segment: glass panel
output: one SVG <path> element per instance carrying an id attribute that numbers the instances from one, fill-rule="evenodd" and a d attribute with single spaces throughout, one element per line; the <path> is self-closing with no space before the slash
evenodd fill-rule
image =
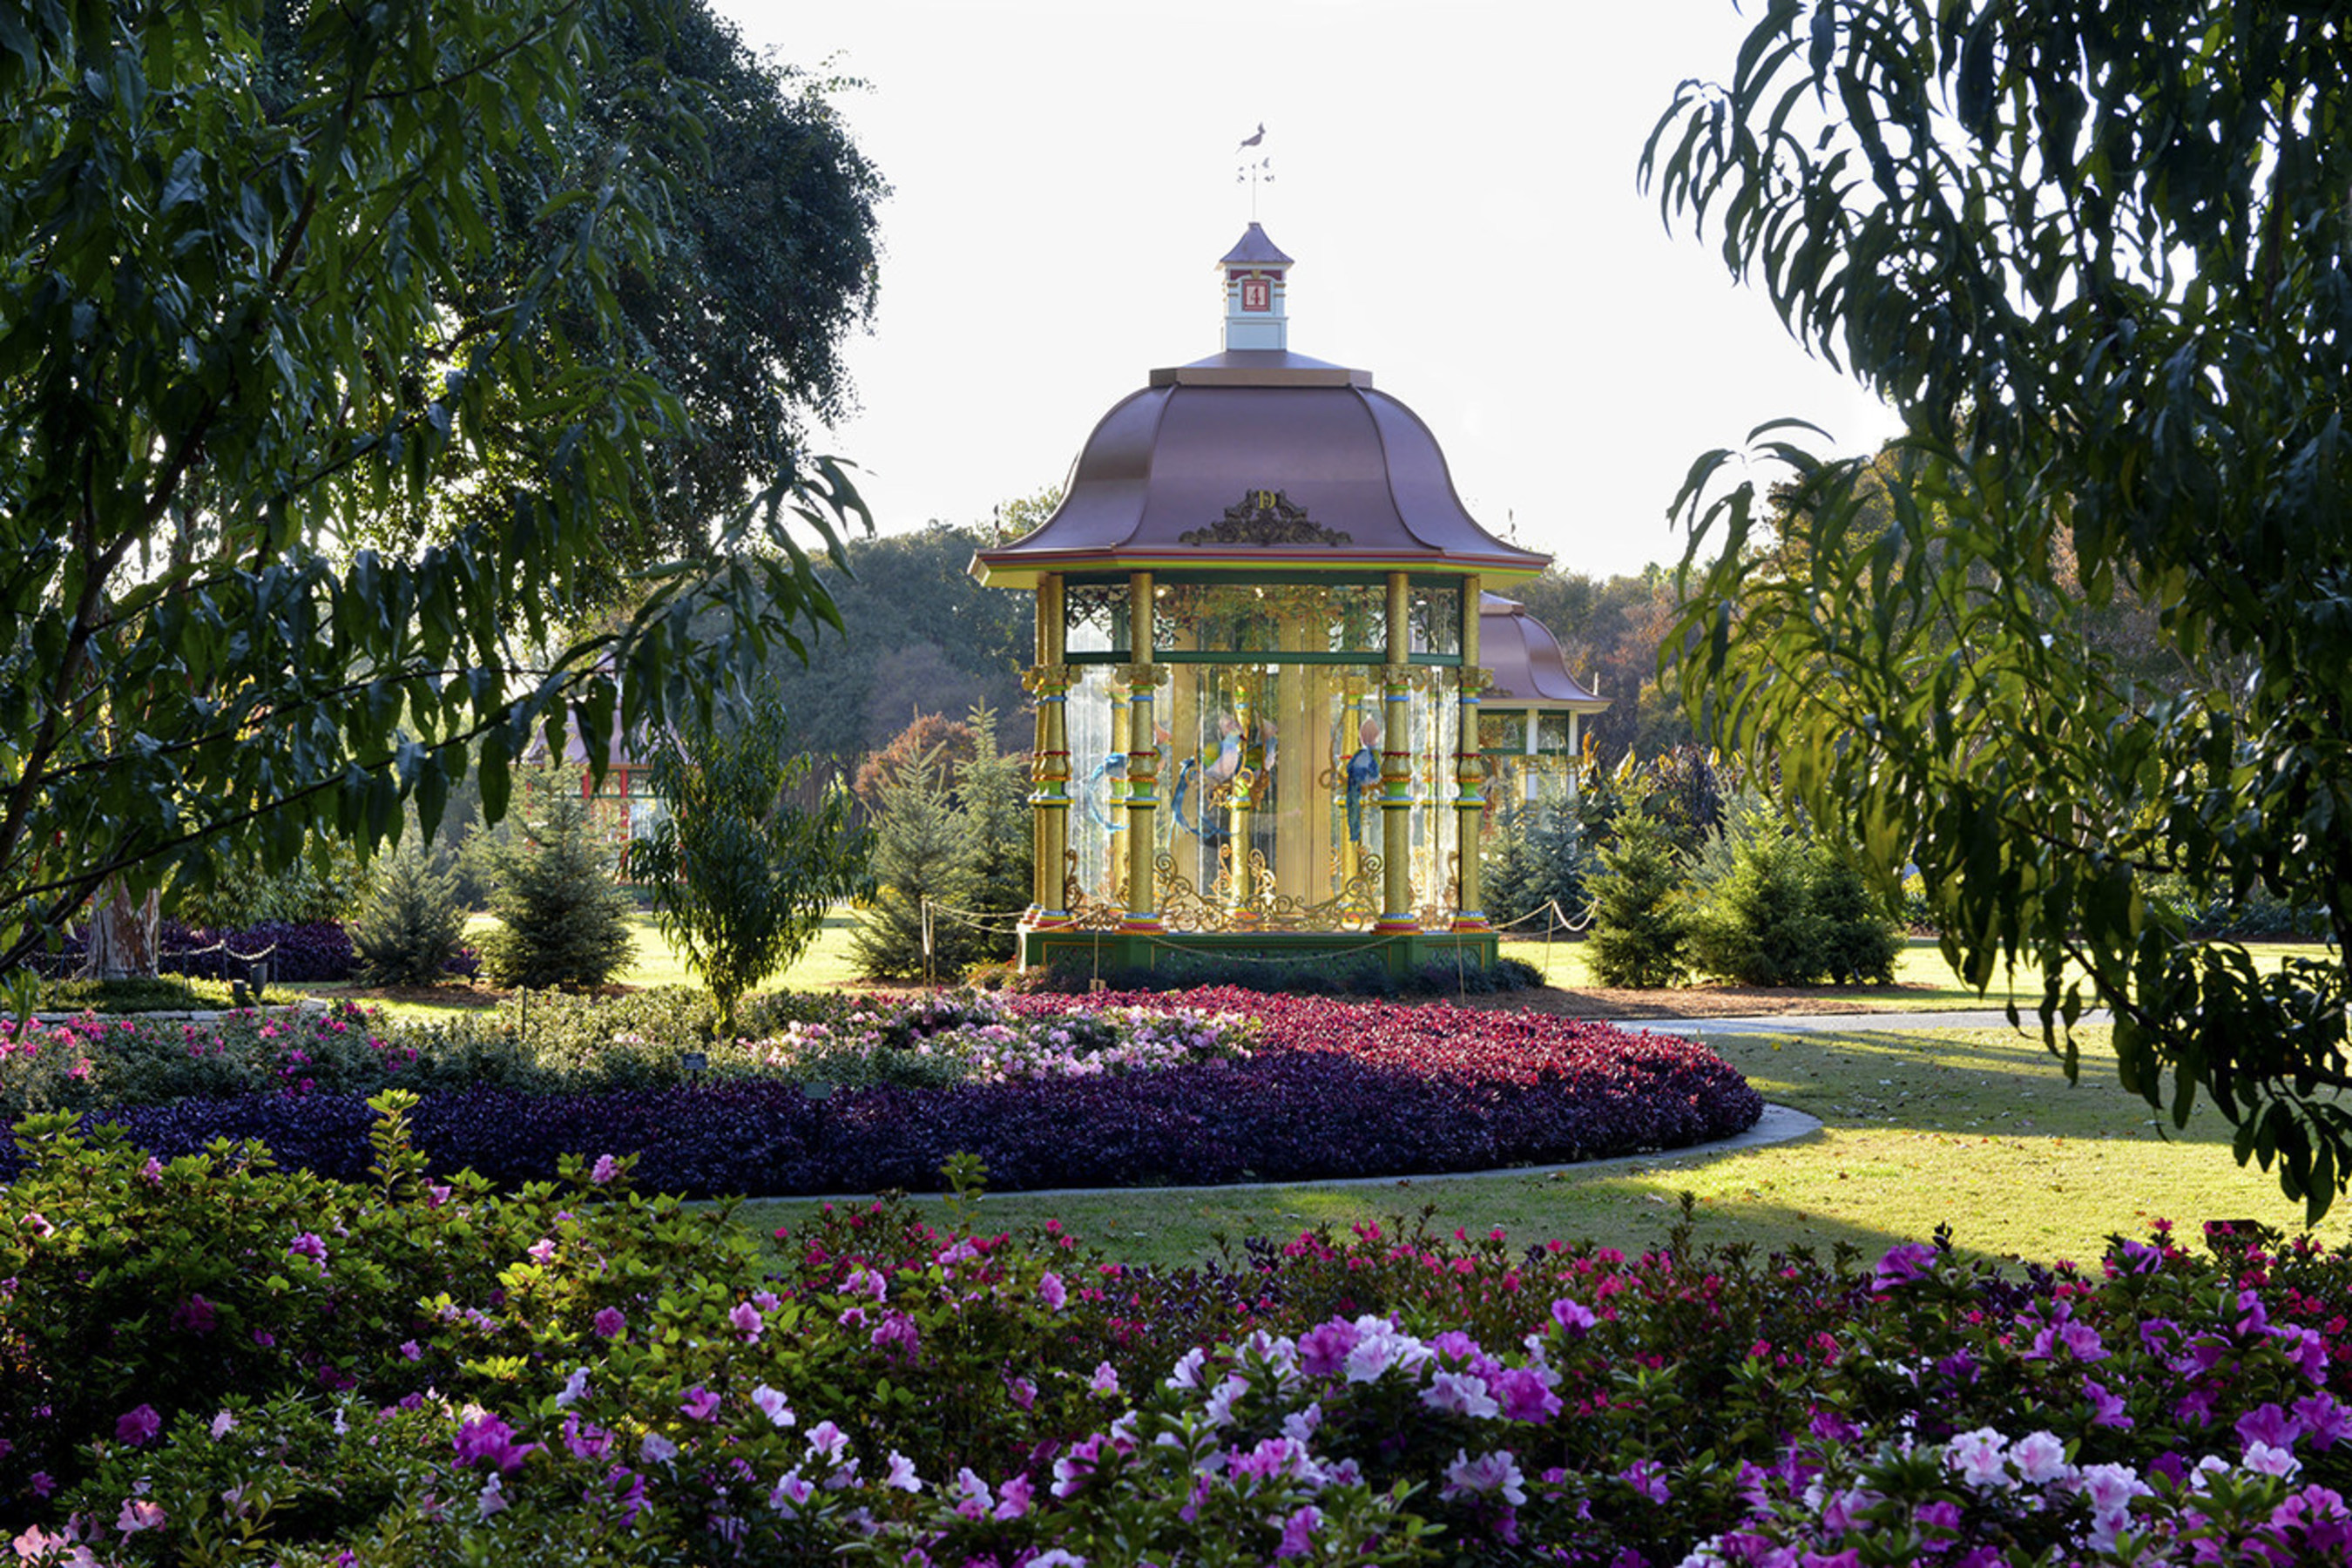
<path id="1" fill-rule="evenodd" d="M 1527 714 L 1522 710 L 1482 710 L 1480 716 L 1480 751 L 1485 752 L 1506 752 L 1517 754 L 1525 749 Z"/>
<path id="2" fill-rule="evenodd" d="M 1461 650 L 1461 590 L 1458 584 L 1431 585 L 1413 584 L 1410 590 L 1410 649 L 1415 653 L 1458 656 Z"/>
<path id="3" fill-rule="evenodd" d="M 1385 648 L 1385 604 L 1383 589 L 1372 584 L 1163 584 L 1156 589 L 1155 647 L 1162 650 L 1244 654 L 1349 654 L 1377 661 Z"/>
<path id="4" fill-rule="evenodd" d="M 1572 715 L 1564 711 L 1545 711 L 1538 716 L 1538 750 L 1544 752 L 1565 753 L 1570 750 Z"/>
<path id="5" fill-rule="evenodd" d="M 1070 584 L 1064 589 L 1065 653 L 1127 652 L 1130 645 L 1129 624 L 1131 594 L 1125 584 Z"/>

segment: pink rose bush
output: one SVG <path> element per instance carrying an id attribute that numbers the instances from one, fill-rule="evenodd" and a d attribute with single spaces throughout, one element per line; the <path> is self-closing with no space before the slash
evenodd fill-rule
<path id="1" fill-rule="evenodd" d="M 816 1562 L 850 1547 L 885 1562 L 1028 1568 L 1043 1563 L 1528 1561 L 1618 1568 L 1727 1564 L 2341 1563 L 2352 1547 L 2352 1252 L 2219 1230 L 2193 1252 L 2166 1234 L 2114 1247 L 2097 1267 L 2002 1274 L 1927 1242 L 1832 1263 L 1697 1246 L 1685 1227 L 1649 1254 L 1386 1226 L 1307 1233 L 1219 1270 L 1138 1270 L 1085 1247 L 1058 1226 L 1027 1236 L 940 1233 L 891 1204 L 841 1206 L 764 1246 L 717 1209 L 644 1194 L 630 1158 L 569 1160 L 560 1180 L 501 1193 L 473 1174 L 428 1181 L 396 1094 L 381 1101 L 369 1179 L 339 1184 L 232 1147 L 170 1160 L 151 1182 L 142 1152 L 58 1117 L 26 1126 L 31 1163 L 0 1197 L 0 1538 L 26 1563 L 173 1563 L 239 1541 L 239 1561 L 425 1564 L 464 1560 Z M 167 1308 L 202 1299 L 206 1331 Z"/>

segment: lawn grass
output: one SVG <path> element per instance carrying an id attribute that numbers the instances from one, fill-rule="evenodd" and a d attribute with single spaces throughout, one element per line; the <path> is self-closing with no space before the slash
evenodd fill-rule
<path id="1" fill-rule="evenodd" d="M 1002 1194 L 984 1200 L 985 1225 L 1004 1229 L 1055 1219 L 1121 1260 L 1170 1264 L 1195 1261 L 1250 1236 L 1289 1237 L 1322 1222 L 1340 1228 L 1436 1208 L 1434 1224 L 1482 1233 L 1501 1226 L 1515 1246 L 1578 1238 L 1635 1251 L 1662 1243 L 1686 1191 L 1695 1195 L 1700 1240 L 1747 1241 L 1764 1250 L 1850 1243 L 1873 1254 L 1949 1222 L 1965 1253 L 2044 1262 L 2095 1259 L 2109 1234 L 2138 1236 L 2159 1216 L 2190 1229 L 2208 1218 L 2252 1218 L 2284 1230 L 2300 1230 L 2304 1213 L 2267 1176 L 2234 1164 L 2225 1121 L 2202 1105 L 2182 1132 L 2152 1125 L 2149 1108 L 2119 1088 L 2103 1030 L 2085 1030 L 2080 1082 L 2070 1084 L 2040 1041 L 1997 1029 L 1897 1034 L 1858 1029 L 1835 1033 L 1711 1037 L 1710 1042 L 1769 1100 L 1820 1117 L 1822 1130 L 1794 1142 L 1721 1155 L 1670 1155 L 1561 1171 L 1391 1182 L 1049 1197 Z M 778 1200 L 747 1205 L 744 1221 L 763 1229 L 803 1224 L 811 1201 Z M 2319 1234 L 2332 1246 L 2352 1237 L 2352 1204 L 2326 1221 Z"/>
<path id="2" fill-rule="evenodd" d="M 1997 974 L 1987 992 L 1980 994 L 1946 961 L 1935 938 L 1912 937 L 1897 955 L 1894 985 L 1837 988 L 1827 993 L 1857 1012 L 1971 1010 L 2003 1006 L 2013 998 L 2022 1013 L 2039 1006 L 2042 992 L 2042 970 L 2027 959 L 2014 974 Z M 1582 941 L 1507 938 L 1501 944 L 1502 955 L 1524 961 L 1544 974 L 1548 984 L 1569 990 L 1599 989 Z M 2322 944 L 2253 942 L 2243 944 L 2258 964 L 2274 964 L 2286 955 L 2320 956 L 2327 951 Z"/>

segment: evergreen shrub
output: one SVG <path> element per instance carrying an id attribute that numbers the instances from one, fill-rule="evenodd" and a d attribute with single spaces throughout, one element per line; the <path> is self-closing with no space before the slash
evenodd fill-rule
<path id="1" fill-rule="evenodd" d="M 1590 880 L 1594 922 L 1585 948 L 1591 970 L 1603 985 L 1652 989 L 1678 983 L 1686 973 L 1688 939 L 1681 894 L 1685 858 L 1660 820 L 1637 806 L 1622 811 L 1613 824 L 1614 838 L 1597 852 L 1597 867 Z"/>
<path id="2" fill-rule="evenodd" d="M 479 946 L 483 972 L 497 986 L 537 989 L 556 986 L 593 988 L 603 984 L 630 961 L 635 944 L 623 915 L 627 903 L 614 880 L 610 858 L 594 839 L 583 802 L 567 789 L 546 789 L 544 814 L 522 835 L 502 846 L 498 855 L 499 883 L 491 909 L 502 923 L 486 933 Z"/>
<path id="3" fill-rule="evenodd" d="M 466 916 L 457 899 L 455 879 L 439 852 L 411 840 L 404 842 L 373 879 L 352 936 L 360 980 L 369 985 L 432 985 L 445 977 L 462 943 Z"/>

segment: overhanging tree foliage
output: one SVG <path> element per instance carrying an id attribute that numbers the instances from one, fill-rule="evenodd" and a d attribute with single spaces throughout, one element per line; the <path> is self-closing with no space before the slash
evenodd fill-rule
<path id="1" fill-rule="evenodd" d="M 812 526 L 837 560 L 840 525 L 864 510 L 835 464 L 766 449 L 709 537 L 718 563 L 649 567 L 623 624 L 569 636 L 614 581 L 611 538 L 634 536 L 665 479 L 653 457 L 693 426 L 676 387 L 566 323 L 625 321 L 624 289 L 665 266 L 677 176 L 625 138 L 583 131 L 582 74 L 618 69 L 599 40 L 619 33 L 603 0 L 388 0 L 366 6 L 38 5 L 0 4 L 0 970 L 40 943 L 110 877 L 152 889 L 176 865 L 200 879 L 215 850 L 252 851 L 282 867 L 315 826 L 365 843 L 390 837 L 411 795 L 428 834 L 473 752 L 488 816 L 504 812 L 509 765 L 537 727 L 647 728 L 698 702 L 712 668 L 747 671 L 836 615 L 786 522 Z M 693 98 L 652 58 L 628 75 L 630 115 L 666 128 Z M 430 548 L 355 549 L 381 518 L 439 508 Z M 533 247 L 519 258 L 495 221 L 509 200 L 530 211 Z M 638 0 L 629 24 L 660 32 L 671 7 Z"/>
<path id="2" fill-rule="evenodd" d="M 2074 1023 L 2092 1000 L 2114 1009 L 2122 1081 L 2182 1122 L 2201 1090 L 2236 1124 L 2238 1158 L 2269 1165 L 2316 1218 L 2352 1174 L 2344 949 L 2352 926 L 2352 546 L 2344 416 L 2352 347 L 2352 7 L 2168 0 L 2055 6 L 1950 0 L 1775 0 L 1749 36 L 1728 87 L 1686 83 L 1643 158 L 1668 219 L 1716 225 L 1731 270 L 1765 287 L 1792 333 L 1898 405 L 1909 426 L 1895 463 L 1819 462 L 1769 426 L 1759 444 L 1795 471 L 1794 552 L 1751 549 L 1763 511 L 1754 485 L 1711 489 L 1731 454 L 1702 458 L 1675 504 L 1692 522 L 1682 680 L 1817 818 L 1854 822 L 1884 874 L 1916 856 L 1951 956 L 1979 987 L 2023 954 L 2051 977 L 2039 1006 L 2045 1037 L 2074 1069 Z M 2269 893 L 2330 911 L 2336 953 L 2263 970 L 2238 946 L 2194 944 L 2144 889 L 2172 872 L 2203 896 Z M 2242 661 L 2242 687 L 2149 681 L 2084 632 L 2122 585 L 2156 605 L 2158 634 L 2193 668 L 2219 651 Z M 2088 986 L 2057 980 L 2072 960 Z"/>

